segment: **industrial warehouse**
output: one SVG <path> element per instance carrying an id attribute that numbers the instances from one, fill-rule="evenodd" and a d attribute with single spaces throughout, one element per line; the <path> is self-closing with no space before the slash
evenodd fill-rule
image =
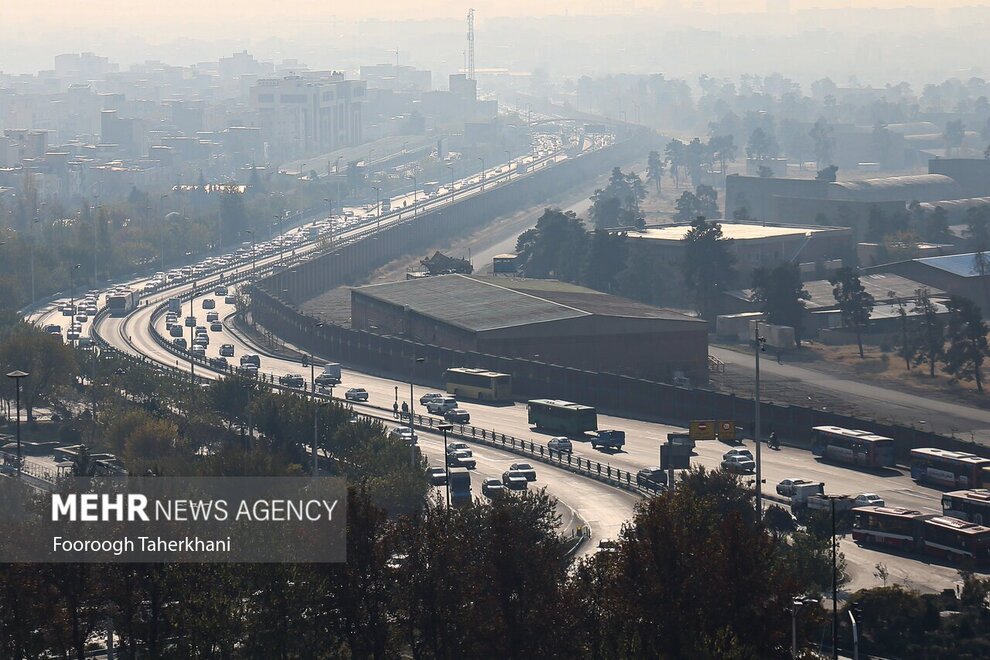
<path id="1" fill-rule="evenodd" d="M 351 291 L 352 328 L 403 337 L 447 348 L 520 358 L 590 370 L 626 374 L 656 380 L 687 379 L 694 384 L 707 380 L 707 322 L 669 310 L 657 308 L 559 281 L 453 275 L 434 277 L 361 287 Z"/>

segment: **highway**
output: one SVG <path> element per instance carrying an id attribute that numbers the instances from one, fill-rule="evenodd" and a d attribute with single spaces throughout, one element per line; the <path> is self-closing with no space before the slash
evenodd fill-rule
<path id="1" fill-rule="evenodd" d="M 863 492 L 878 492 L 889 505 L 903 506 L 929 513 L 939 512 L 940 492 L 916 485 L 904 472 L 879 475 L 821 463 L 806 451 L 786 448 L 780 451 L 763 451 L 764 492 L 773 493 L 775 483 L 784 478 L 797 477 L 826 482 L 826 492 L 856 494 Z M 635 496 L 544 465 L 540 474 L 561 472 L 546 481 L 548 491 L 590 523 L 597 538 L 613 537 L 632 511 Z M 151 336 L 151 318 L 156 303 L 187 291 L 191 284 L 181 284 L 150 296 L 147 304 L 125 318 L 106 318 L 99 329 L 101 336 L 121 351 L 143 355 L 163 364 L 184 369 L 190 364 L 159 345 Z M 607 454 L 578 443 L 574 455 L 601 461 L 632 472 L 657 464 L 659 447 L 669 433 L 684 428 L 599 414 L 599 428 L 619 428 L 627 433 L 627 444 L 622 452 Z M 855 586 L 875 585 L 871 570 L 878 561 L 886 564 L 894 580 L 935 591 L 951 586 L 958 579 L 954 569 L 907 558 L 895 557 L 843 542 L 843 549 L 855 571 Z M 501 407 L 467 403 L 464 407 L 472 414 L 472 424 L 541 443 L 550 438 L 529 429 L 524 403 Z M 390 408 L 398 390 L 400 401 L 408 395 L 408 383 L 344 370 L 342 387 L 363 387 L 369 391 L 373 404 Z M 212 332 L 207 357 L 216 357 L 222 343 L 235 345 L 234 365 L 244 352 L 259 353 L 263 352 L 225 322 L 223 332 Z M 273 378 L 289 373 L 298 373 L 309 379 L 299 362 L 262 354 L 261 370 Z M 716 468 L 727 446 L 713 442 L 700 444 L 692 463 Z M 487 448 L 479 450 L 479 466 L 490 461 L 493 468 L 513 462 L 516 456 Z M 374 221 L 339 232 L 336 240 L 352 239 L 373 229 Z M 198 296 L 191 304 L 200 325 L 206 325 L 202 301 L 211 293 Z M 215 309 L 223 320 L 235 311 L 219 297 Z M 414 387 L 414 409 L 424 412 L 417 399 L 432 388 Z M 277 254 L 257 259 L 257 267 L 263 267 L 280 259 Z M 228 277 L 251 266 L 242 263 L 224 272 Z M 220 376 L 199 366 L 196 373 L 209 377 Z M 163 318 L 159 319 L 156 330 L 167 338 Z M 399 221 L 399 213 L 382 219 L 382 224 Z M 39 323 L 49 322 L 53 311 L 37 319 Z M 335 360 L 333 355 L 319 355 L 317 360 Z M 179 318 L 188 313 L 188 302 Z M 490 175 L 485 185 L 495 184 Z M 480 490 L 480 478 L 474 480 Z M 210 284 L 208 277 L 201 284 Z"/>

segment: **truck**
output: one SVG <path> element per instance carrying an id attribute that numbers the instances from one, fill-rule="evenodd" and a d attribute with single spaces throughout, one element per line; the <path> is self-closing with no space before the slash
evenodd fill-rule
<path id="1" fill-rule="evenodd" d="M 791 492 L 791 502 L 792 506 L 807 506 L 810 497 L 823 495 L 824 491 L 824 483 L 800 483 L 793 485 Z M 827 500 L 825 500 L 826 507 L 830 507 Z"/>
<path id="2" fill-rule="evenodd" d="M 819 493 L 815 493 L 807 496 L 803 504 L 798 504 L 792 501 L 792 508 L 799 508 L 808 511 L 821 511 L 831 513 L 831 500 L 835 498 L 835 509 L 836 513 L 840 513 L 850 511 L 855 505 L 855 498 L 847 495 L 826 495 Z"/>
<path id="3" fill-rule="evenodd" d="M 456 467 L 450 467 L 448 470 L 448 480 L 450 491 L 451 503 L 456 506 L 464 506 L 470 504 L 472 499 L 471 486 L 471 477 L 469 472 L 466 468 Z"/>
<path id="4" fill-rule="evenodd" d="M 620 449 L 624 446 L 625 440 L 625 432 L 617 430 L 595 430 L 586 433 L 594 450 L 600 447 L 612 449 Z"/>
<path id="5" fill-rule="evenodd" d="M 170 298 L 168 301 L 168 311 L 177 314 L 181 313 L 182 309 L 182 302 L 180 298 Z"/>
<path id="6" fill-rule="evenodd" d="M 323 366 L 323 372 L 316 376 L 315 383 L 319 385 L 336 385 L 340 384 L 342 379 L 341 374 L 341 365 L 338 363 L 328 363 Z"/>

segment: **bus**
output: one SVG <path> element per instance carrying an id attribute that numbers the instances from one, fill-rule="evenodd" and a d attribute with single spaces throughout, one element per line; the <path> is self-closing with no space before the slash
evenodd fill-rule
<path id="1" fill-rule="evenodd" d="M 452 368 L 446 370 L 444 376 L 445 388 L 448 393 L 453 395 L 458 399 L 472 399 L 486 401 L 493 401 L 512 402 L 512 375 L 474 368 Z"/>
<path id="2" fill-rule="evenodd" d="M 506 253 L 502 254 L 496 255 L 493 258 L 493 273 L 498 274 L 513 274 L 517 272 L 517 267 L 518 255 L 513 253 Z"/>
<path id="3" fill-rule="evenodd" d="M 857 466 L 875 468 L 895 466 L 895 452 L 893 439 L 873 434 L 867 431 L 847 429 L 833 426 L 819 426 L 812 429 L 811 449 L 813 454 L 833 461 Z"/>
<path id="4" fill-rule="evenodd" d="M 466 468 L 456 467 L 449 467 L 447 471 L 450 494 L 451 504 L 455 506 L 463 506 L 468 505 L 472 502 L 471 481 L 471 476 L 469 472 Z"/>
<path id="5" fill-rule="evenodd" d="M 560 400 L 538 399 L 528 401 L 528 422 L 538 429 L 558 432 L 571 435 L 579 435 L 589 431 L 597 430 L 597 410 L 593 407 Z"/>
<path id="6" fill-rule="evenodd" d="M 921 524 L 929 515 L 923 514 L 919 511 L 896 507 L 865 506 L 853 508 L 853 537 L 855 541 L 866 544 L 884 545 L 911 551 L 919 546 L 922 532 Z"/>
<path id="7" fill-rule="evenodd" d="M 990 528 L 957 518 L 944 516 L 935 516 L 924 521 L 922 529 L 923 549 L 928 554 L 944 558 L 953 562 L 971 562 L 977 565 L 990 564 Z"/>
<path id="8" fill-rule="evenodd" d="M 110 316 L 119 317 L 125 316 L 136 308 L 140 299 L 140 294 L 137 290 L 127 289 L 116 289 L 109 293 L 107 299 L 107 304 Z"/>
<path id="9" fill-rule="evenodd" d="M 942 497 L 942 509 L 944 515 L 958 518 L 981 525 L 990 525 L 990 489 L 982 488 L 956 491 L 945 493 Z"/>
<path id="10" fill-rule="evenodd" d="M 911 450 L 911 478 L 918 482 L 958 489 L 975 488 L 981 486 L 983 477 L 989 473 L 983 468 L 990 468 L 990 460 L 970 453 L 945 450 L 937 448 L 916 448 Z"/>

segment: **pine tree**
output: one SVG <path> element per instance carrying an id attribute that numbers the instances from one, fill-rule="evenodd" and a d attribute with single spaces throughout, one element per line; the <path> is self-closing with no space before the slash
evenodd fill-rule
<path id="1" fill-rule="evenodd" d="M 837 270 L 834 276 L 829 281 L 833 288 L 833 295 L 838 304 L 844 326 L 853 328 L 856 335 L 859 352 L 861 359 L 865 358 L 862 341 L 862 332 L 868 325 L 875 301 L 873 296 L 866 291 L 855 271 L 851 268 L 846 267 Z"/>
<path id="2" fill-rule="evenodd" d="M 975 380 L 979 393 L 983 392 L 981 366 L 987 354 L 988 346 L 987 336 L 988 326 L 983 320 L 980 308 L 969 299 L 959 296 L 952 296 L 947 303 L 950 313 L 947 331 L 948 347 L 946 351 L 944 371 L 960 379 Z"/>

